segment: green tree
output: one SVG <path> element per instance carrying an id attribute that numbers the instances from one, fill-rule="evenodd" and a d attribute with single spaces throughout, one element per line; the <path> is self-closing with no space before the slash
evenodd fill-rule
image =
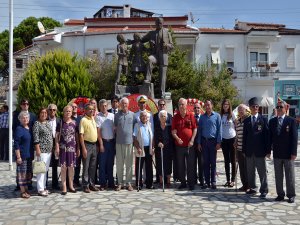
<path id="1" fill-rule="evenodd" d="M 95 87 L 88 70 L 88 66 L 86 62 L 76 54 L 72 55 L 68 52 L 64 50 L 55 50 L 57 51 L 50 52 L 38 59 L 28 67 L 18 89 L 18 100 L 25 98 L 29 99 L 31 103 L 31 111 L 37 112 L 40 107 L 45 106 L 51 103 L 55 103 L 58 107 L 60 114 L 63 108 L 75 97 L 80 96 L 94 97 L 95 93 Z"/>
<path id="2" fill-rule="evenodd" d="M 42 22 L 45 28 L 48 29 L 53 29 L 54 27 L 58 27 L 62 25 L 57 21 L 51 18 L 47 17 L 43 17 L 37 18 L 33 17 L 29 17 L 24 20 L 15 28 L 14 29 L 14 36 L 17 38 L 21 38 L 25 46 L 32 44 L 32 39 L 37 36 L 40 35 L 40 32 L 37 25 L 38 21 Z"/>

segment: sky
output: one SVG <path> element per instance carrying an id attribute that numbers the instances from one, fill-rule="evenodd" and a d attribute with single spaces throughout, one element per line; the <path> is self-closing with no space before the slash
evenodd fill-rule
<path id="1" fill-rule="evenodd" d="M 248 1 L 242 0 L 161 0 L 111 0 L 107 1 L 97 0 L 35 0 L 0 0 L 0 32 L 9 28 L 9 2 L 13 1 L 13 16 L 14 26 L 17 26 L 21 21 L 30 16 L 39 17 L 50 17 L 63 23 L 65 19 L 82 19 L 85 17 L 92 18 L 95 13 L 101 8 L 106 5 L 110 5 L 121 6 L 129 3 L 132 7 L 152 12 L 166 16 L 178 16 L 189 15 L 189 20 L 188 24 L 198 28 L 203 27 L 232 29 L 236 18 L 240 21 L 285 24 L 287 28 L 300 29 L 300 0 L 252 0 Z M 193 13 L 193 23 L 191 20 L 190 13 Z"/>

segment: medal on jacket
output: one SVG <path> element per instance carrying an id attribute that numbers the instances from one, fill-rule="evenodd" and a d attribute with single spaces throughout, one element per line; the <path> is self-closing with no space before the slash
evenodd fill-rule
<path id="1" fill-rule="evenodd" d="M 289 132 L 289 126 L 287 124 L 286 128 L 286 132 Z"/>
<path id="2" fill-rule="evenodd" d="M 262 129 L 262 125 L 258 124 L 257 129 L 259 131 L 263 130 Z"/>

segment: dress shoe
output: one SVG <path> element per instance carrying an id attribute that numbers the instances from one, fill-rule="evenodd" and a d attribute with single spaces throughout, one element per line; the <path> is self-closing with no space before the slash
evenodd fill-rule
<path id="1" fill-rule="evenodd" d="M 260 194 L 260 198 L 263 199 L 265 199 L 267 195 L 268 194 L 264 192 Z"/>
<path id="2" fill-rule="evenodd" d="M 90 185 L 89 189 L 92 191 L 96 191 L 96 192 L 100 190 L 95 186 L 94 185 Z"/>
<path id="3" fill-rule="evenodd" d="M 195 189 L 194 185 L 190 185 L 189 188 L 190 192 L 191 191 Z"/>
<path id="4" fill-rule="evenodd" d="M 66 192 L 61 192 L 61 195 L 66 195 L 68 193 Z"/>
<path id="5" fill-rule="evenodd" d="M 250 190 L 246 191 L 246 194 L 256 194 L 256 191 L 253 189 L 248 189 Z"/>
<path id="6" fill-rule="evenodd" d="M 183 189 L 187 187 L 185 183 L 181 183 L 179 187 L 177 188 L 179 189 Z"/>
<path id="7" fill-rule="evenodd" d="M 211 189 L 217 189 L 216 185 L 214 183 L 212 186 L 211 184 Z"/>
<path id="8" fill-rule="evenodd" d="M 294 203 L 295 201 L 295 197 L 292 197 L 288 199 L 288 203 Z"/>
<path id="9" fill-rule="evenodd" d="M 90 191 L 89 187 L 85 187 L 83 190 L 83 192 L 88 193 L 90 193 Z"/>
<path id="10" fill-rule="evenodd" d="M 247 189 L 243 186 L 239 188 L 238 187 L 238 191 L 246 191 Z"/>
<path id="11" fill-rule="evenodd" d="M 283 201 L 284 199 L 284 197 L 282 196 L 278 196 L 273 200 L 278 201 Z"/>
<path id="12" fill-rule="evenodd" d="M 200 188 L 203 189 L 207 189 L 209 187 L 207 186 L 209 185 L 205 184 Z"/>

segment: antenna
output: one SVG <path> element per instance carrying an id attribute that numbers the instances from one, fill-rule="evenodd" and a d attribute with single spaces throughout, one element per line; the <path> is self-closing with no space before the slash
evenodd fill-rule
<path id="1" fill-rule="evenodd" d="M 198 19 L 195 21 L 194 17 L 192 12 L 190 12 L 190 16 L 192 24 L 194 24 L 200 19 Z"/>
<path id="2" fill-rule="evenodd" d="M 37 24 L 39 31 L 43 34 L 47 33 L 46 32 L 44 25 L 43 26 L 42 22 L 38 21 Z"/>

